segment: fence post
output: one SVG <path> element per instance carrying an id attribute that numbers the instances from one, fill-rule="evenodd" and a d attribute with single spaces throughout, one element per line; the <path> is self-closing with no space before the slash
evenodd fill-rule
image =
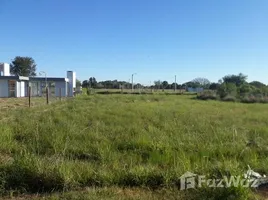
<path id="1" fill-rule="evenodd" d="M 28 86 L 28 95 L 29 103 L 29 107 L 31 107 L 31 88 L 32 87 Z"/>
<path id="2" fill-rule="evenodd" d="M 46 89 L 46 101 L 48 105 L 49 103 L 49 96 L 48 91 L 49 93 L 48 88 L 47 86 Z"/>
<path id="3" fill-rule="evenodd" d="M 61 92 L 61 88 L 59 88 L 59 98 L 61 102 L 61 96 L 62 96 Z"/>

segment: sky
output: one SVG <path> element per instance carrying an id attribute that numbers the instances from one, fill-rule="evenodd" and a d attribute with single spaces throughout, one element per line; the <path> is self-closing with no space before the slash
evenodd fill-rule
<path id="1" fill-rule="evenodd" d="M 44 71 L 51 77 L 65 77 L 67 69 L 76 71 L 78 79 L 82 81 L 94 76 L 98 81 L 105 80 L 120 80 L 127 81 L 131 80 L 131 74 L 136 73 L 133 81 L 148 85 L 156 80 L 173 82 L 176 74 L 178 83 L 183 83 L 198 77 L 203 77 L 216 82 L 225 75 L 242 73 L 248 75 L 248 81 L 258 80 L 268 85 L 268 0 L 262 0 L 37 0 L 0 0 L 0 61 L 9 63 L 17 56 L 30 56 L 37 62 L 37 72 Z"/>

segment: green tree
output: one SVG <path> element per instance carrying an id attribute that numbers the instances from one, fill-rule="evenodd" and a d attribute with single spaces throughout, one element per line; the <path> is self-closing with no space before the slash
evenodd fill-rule
<path id="1" fill-rule="evenodd" d="M 36 76 L 36 66 L 37 66 L 33 58 L 29 57 L 24 57 L 16 56 L 12 61 L 10 65 L 11 66 L 10 70 L 11 74 L 18 76 Z"/>
<path id="2" fill-rule="evenodd" d="M 220 84 L 218 83 L 211 83 L 209 87 L 210 90 L 217 90 L 219 88 Z"/>
<path id="3" fill-rule="evenodd" d="M 267 95 L 268 95 L 268 86 L 263 86 L 265 87 L 261 87 L 260 90 L 262 94 Z"/>
<path id="4" fill-rule="evenodd" d="M 163 81 L 162 83 L 163 87 L 163 89 L 168 89 L 169 83 L 167 81 Z"/>
<path id="5" fill-rule="evenodd" d="M 258 81 L 253 81 L 249 83 L 251 85 L 257 88 L 267 87 L 266 86 L 265 84 Z"/>
<path id="6" fill-rule="evenodd" d="M 86 80 L 85 79 L 82 83 L 82 87 L 85 88 L 87 88 L 89 85 L 88 81 Z"/>
<path id="7" fill-rule="evenodd" d="M 157 89 L 161 89 L 162 83 L 160 80 L 156 80 L 158 81 L 154 81 L 155 88 Z"/>
<path id="8" fill-rule="evenodd" d="M 199 87 L 199 84 L 191 81 L 184 83 L 181 85 L 185 88 L 195 88 Z"/>
<path id="9" fill-rule="evenodd" d="M 237 95 L 237 88 L 235 84 L 233 83 L 224 83 L 220 85 L 217 91 L 217 92 L 221 98 L 223 98 L 227 96 L 228 95 L 230 95 L 234 97 Z"/>
<path id="10" fill-rule="evenodd" d="M 96 88 L 97 84 L 97 82 L 95 78 L 96 77 L 90 77 L 88 83 L 89 83 L 89 87 L 94 88 Z"/>
<path id="11" fill-rule="evenodd" d="M 248 83 L 246 83 L 242 84 L 239 88 L 239 91 L 240 95 L 244 95 L 251 92 L 252 90 L 252 89 Z"/>
<path id="12" fill-rule="evenodd" d="M 224 77 L 223 78 L 223 82 L 226 83 L 232 83 L 236 85 L 238 87 L 239 87 L 243 84 L 246 83 L 247 77 L 247 76 L 241 73 L 237 75 L 228 75 Z"/>
<path id="13" fill-rule="evenodd" d="M 208 89 L 210 85 L 210 81 L 208 79 L 204 78 L 195 78 L 195 79 L 191 81 L 194 85 L 194 87 L 201 87 L 207 89 Z"/>

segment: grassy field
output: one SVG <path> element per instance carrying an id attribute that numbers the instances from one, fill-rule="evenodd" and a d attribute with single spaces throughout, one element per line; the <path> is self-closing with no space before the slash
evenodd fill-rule
<path id="1" fill-rule="evenodd" d="M 26 108 L 29 107 L 29 98 L 27 97 L 23 97 L 21 98 L 0 98 L 0 107 L 1 111 L 8 111 L 11 109 L 18 108 L 18 107 L 22 108 Z M 45 97 L 31 97 L 31 107 L 33 107 L 45 105 L 47 104 L 46 99 Z M 54 97 L 50 96 L 49 99 L 49 103 L 53 103 L 60 100 L 58 97 Z M 64 100 L 69 99 L 67 98 L 61 98 L 61 100 Z"/>
<path id="2" fill-rule="evenodd" d="M 132 92 L 132 89 L 94 89 L 92 88 L 88 91 L 92 94 L 159 94 L 172 95 L 187 94 L 197 94 L 195 93 L 187 92 L 183 89 L 177 89 L 175 93 L 174 89 L 155 89 L 143 88 L 139 89 L 135 88 Z M 87 88 L 83 88 L 83 93 L 86 94 L 87 94 Z"/>
<path id="3" fill-rule="evenodd" d="M 247 164 L 256 171 L 268 174 L 268 105 L 260 104 L 247 104 L 211 101 L 200 101 L 192 99 L 192 95 L 125 95 L 115 94 L 106 95 L 79 96 L 68 101 L 56 102 L 50 105 L 42 105 L 31 108 L 19 107 L 10 111 L 6 109 L 1 109 L 0 123 L 0 194 L 6 198 L 23 194 L 21 199 L 38 198 L 37 194 L 42 195 L 49 199 L 178 199 L 261 199 L 256 191 L 244 187 L 232 188 L 206 188 L 183 191 L 179 191 L 179 179 L 181 175 L 188 171 L 209 177 L 219 178 L 232 175 L 242 175 L 247 169 Z"/>

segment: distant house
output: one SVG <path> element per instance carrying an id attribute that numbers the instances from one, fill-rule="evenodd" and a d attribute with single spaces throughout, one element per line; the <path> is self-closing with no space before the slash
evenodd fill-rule
<path id="1" fill-rule="evenodd" d="M 34 77 L 14 76 L 10 75 L 10 65 L 6 63 L 0 63 L 0 97 L 24 97 L 28 96 L 28 87 L 31 86 L 31 96 L 41 96 L 45 91 L 46 84 L 47 85 L 51 93 L 56 96 L 68 97 L 67 96 L 71 97 L 74 96 L 74 90 L 76 87 L 76 73 L 72 71 L 67 71 L 67 78 L 55 77 Z"/>
<path id="2" fill-rule="evenodd" d="M 188 87 L 187 90 L 187 92 L 191 92 L 196 93 L 205 91 L 204 90 L 204 88 L 194 88 Z"/>

